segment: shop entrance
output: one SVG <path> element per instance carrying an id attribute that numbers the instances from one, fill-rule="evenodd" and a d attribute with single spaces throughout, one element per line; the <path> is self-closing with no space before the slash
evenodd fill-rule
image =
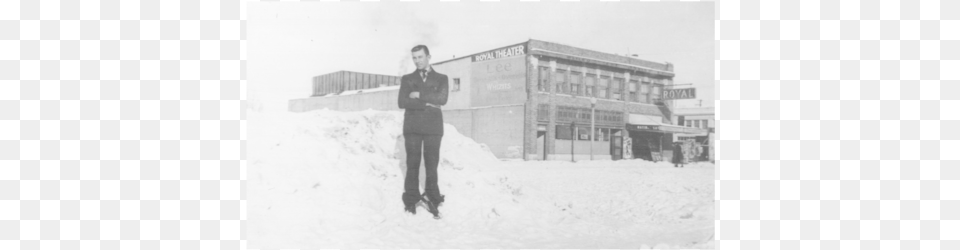
<path id="1" fill-rule="evenodd" d="M 656 146 L 655 141 L 646 136 L 642 136 L 642 132 L 634 131 L 629 131 L 629 137 L 633 140 L 632 147 L 633 157 L 636 159 L 642 159 L 648 161 L 652 161 L 653 159 L 651 153 Z"/>
<path id="2" fill-rule="evenodd" d="M 541 160 L 546 160 L 547 158 L 547 153 L 545 141 L 546 137 L 546 131 L 538 131 L 537 134 L 537 149 L 539 153 L 537 157 L 541 157 Z"/>
<path id="3" fill-rule="evenodd" d="M 622 130 L 616 130 L 616 132 L 612 132 L 610 141 L 611 143 L 610 147 L 611 151 L 612 160 L 620 160 L 623 158 L 622 153 L 622 137 L 623 135 Z"/>

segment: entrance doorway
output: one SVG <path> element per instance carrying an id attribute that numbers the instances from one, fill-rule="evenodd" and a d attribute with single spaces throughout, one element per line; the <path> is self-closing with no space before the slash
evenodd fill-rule
<path id="1" fill-rule="evenodd" d="M 546 132 L 544 131 L 538 131 L 537 134 L 537 144 L 538 156 L 541 157 L 541 160 L 546 160 L 547 158 L 547 152 L 546 148 L 545 139 Z"/>
<path id="2" fill-rule="evenodd" d="M 610 144 L 611 154 L 612 160 L 620 160 L 623 158 L 622 153 L 623 152 L 622 147 L 622 137 L 623 135 L 622 130 L 616 130 L 614 133 L 612 129 L 611 136 Z"/>

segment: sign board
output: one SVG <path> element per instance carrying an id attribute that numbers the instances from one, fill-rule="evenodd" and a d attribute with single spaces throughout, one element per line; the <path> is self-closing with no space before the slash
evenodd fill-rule
<path id="1" fill-rule="evenodd" d="M 663 89 L 662 92 L 661 99 L 664 100 L 687 99 L 692 99 L 696 98 L 695 88 L 685 88 L 683 89 Z"/>
<path id="2" fill-rule="evenodd" d="M 510 57 L 494 59 L 487 58 L 471 64 L 471 107 L 513 104 L 522 104 L 526 99 L 526 93 L 525 89 L 526 81 L 526 72 L 525 57 L 521 55 L 517 55 Z"/>
<path id="3" fill-rule="evenodd" d="M 658 127 L 660 126 L 648 125 L 640 125 L 628 124 L 628 130 L 658 130 Z"/>
<path id="4" fill-rule="evenodd" d="M 472 62 L 478 62 L 498 59 L 517 56 L 521 56 L 526 54 L 526 44 L 516 45 L 479 53 L 472 56 L 471 57 Z"/>

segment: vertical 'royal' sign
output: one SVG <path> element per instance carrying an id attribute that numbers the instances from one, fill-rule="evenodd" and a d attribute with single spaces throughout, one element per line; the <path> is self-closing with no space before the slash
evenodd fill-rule
<path id="1" fill-rule="evenodd" d="M 695 88 L 686 88 L 684 89 L 664 89 L 662 92 L 662 100 L 687 99 L 692 99 L 696 98 Z"/>

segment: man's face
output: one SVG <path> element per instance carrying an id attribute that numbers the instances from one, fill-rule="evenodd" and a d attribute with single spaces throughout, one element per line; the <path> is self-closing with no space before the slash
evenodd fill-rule
<path id="1" fill-rule="evenodd" d="M 412 52 L 412 56 L 413 60 L 417 67 L 417 69 L 425 69 L 429 65 L 430 55 L 426 55 L 424 50 L 420 50 Z"/>

